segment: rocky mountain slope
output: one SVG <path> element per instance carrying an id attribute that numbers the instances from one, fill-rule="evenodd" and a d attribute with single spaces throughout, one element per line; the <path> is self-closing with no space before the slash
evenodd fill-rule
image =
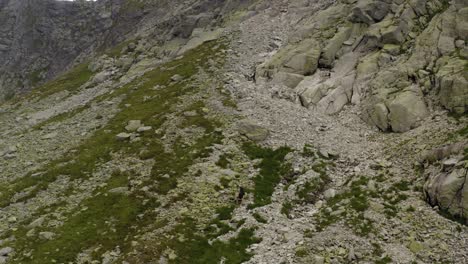
<path id="1" fill-rule="evenodd" d="M 468 102 L 468 2 L 464 0 L 443 1 L 427 0 L 239 0 L 145 1 L 133 0 L 85 2 L 0 0 L 0 90 L 6 99 L 0 107 L 0 263 L 378 263 L 468 263 L 468 188 L 465 184 L 468 176 L 467 106 Z"/>

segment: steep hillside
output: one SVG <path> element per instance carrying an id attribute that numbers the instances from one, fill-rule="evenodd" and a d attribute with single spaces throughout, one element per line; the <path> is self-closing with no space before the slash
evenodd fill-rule
<path id="1" fill-rule="evenodd" d="M 0 0 L 0 92 L 7 100 L 0 105 L 0 263 L 341 263 L 468 263 L 468 160 L 467 108 L 468 104 L 468 2 L 464 0 L 445 1 L 425 0 L 229 0 L 155 1 L 131 0 L 86 2 Z"/>

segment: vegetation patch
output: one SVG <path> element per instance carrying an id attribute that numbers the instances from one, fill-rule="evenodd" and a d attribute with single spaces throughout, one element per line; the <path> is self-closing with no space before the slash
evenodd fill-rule
<path id="1" fill-rule="evenodd" d="M 287 175 L 291 173 L 291 165 L 283 160 L 287 154 L 292 151 L 289 147 L 281 147 L 275 150 L 259 146 L 252 143 L 244 143 L 242 147 L 245 154 L 252 160 L 259 159 L 261 160 L 259 164 L 255 166 L 260 170 L 258 175 L 254 179 L 254 199 L 253 203 L 249 205 L 249 208 L 254 208 L 263 206 L 271 203 L 271 197 L 277 184 L 281 181 L 282 176 Z"/>
<path id="2" fill-rule="evenodd" d="M 364 212 L 369 208 L 369 197 L 373 194 L 365 188 L 369 180 L 368 178 L 361 176 L 359 179 L 351 183 L 350 190 L 334 197 L 327 201 L 327 206 L 323 207 L 316 218 L 318 225 L 319 232 L 328 226 L 337 222 L 343 219 L 348 226 L 354 230 L 356 234 L 365 236 L 374 231 L 372 221 L 364 216 Z"/>
<path id="3" fill-rule="evenodd" d="M 62 75 L 54 80 L 47 83 L 39 87 L 27 97 L 32 98 L 43 99 L 49 96 L 58 92 L 64 91 L 75 92 L 84 84 L 94 75 L 92 71 L 88 69 L 88 63 L 84 63 L 75 67 L 66 73 Z"/>
<path id="4" fill-rule="evenodd" d="M 101 129 L 75 149 L 60 159 L 50 162 L 47 166 L 24 177 L 16 180 L 1 188 L 0 206 L 7 206 L 15 194 L 24 190 L 29 190 L 20 201 L 25 201 L 33 197 L 40 191 L 45 189 L 60 176 L 66 175 L 72 180 L 89 178 L 99 165 L 109 161 L 116 155 L 134 156 L 154 160 L 149 180 L 143 183 L 151 191 L 164 195 L 177 187 L 178 179 L 190 172 L 189 168 L 200 159 L 210 155 L 212 145 L 221 143 L 222 134 L 216 130 L 222 123 L 206 115 L 203 110 L 204 104 L 196 103 L 190 107 L 201 115 L 195 119 L 187 119 L 185 125 L 205 128 L 203 134 L 188 143 L 179 136 L 175 137 L 169 151 L 165 146 L 163 124 L 168 121 L 167 116 L 176 113 L 184 95 L 201 90 L 186 82 L 172 82 L 171 77 L 178 74 L 188 79 L 206 66 L 205 61 L 211 56 L 221 56 L 216 52 L 223 47 L 216 42 L 211 42 L 191 51 L 182 58 L 150 71 L 141 77 L 115 91 L 112 96 L 125 96 L 120 106 L 122 110 Z M 31 239 L 25 236 L 24 229 L 19 229 L 16 237 L 22 237 L 9 245 L 19 251 L 32 250 L 29 256 L 19 255 L 14 263 L 66 263 L 73 262 L 77 254 L 87 249 L 93 249 L 92 259 L 98 259 L 105 252 L 119 246 L 122 252 L 129 252 L 129 242 L 144 226 L 155 226 L 153 211 L 161 205 L 144 192 L 108 192 L 112 188 L 126 188 L 132 175 L 121 175 L 117 173 L 112 175 L 106 187 L 100 189 L 80 204 L 81 210 L 66 217 L 62 225 L 50 231 L 56 234 L 55 240 Z M 160 239 L 180 253 L 176 263 L 194 263 L 193 259 L 198 259 L 200 263 L 218 263 L 221 258 L 237 264 L 251 257 L 245 250 L 249 245 L 259 240 L 253 237 L 253 229 L 241 229 L 237 236 L 227 241 L 211 240 L 234 229 L 224 221 L 231 218 L 234 206 L 219 209 L 217 218 L 210 223 L 216 230 L 204 229 L 194 233 L 195 220 L 188 220 L 179 225 L 174 232 L 185 236 L 187 240 Z M 141 120 L 145 125 L 153 127 L 152 131 L 139 134 L 138 139 L 132 142 L 116 140 L 116 135 L 123 131 L 129 120 Z M 188 196 L 184 194 L 175 198 L 178 201 Z M 32 175 L 38 172 L 42 173 L 40 177 Z M 67 85 L 78 82 L 64 81 Z M 151 89 L 156 86 L 163 87 L 159 89 Z M 187 255 L 186 249 L 191 249 Z"/>

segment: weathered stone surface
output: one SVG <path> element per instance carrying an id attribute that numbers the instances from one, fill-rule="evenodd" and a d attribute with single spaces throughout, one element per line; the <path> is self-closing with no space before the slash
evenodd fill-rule
<path id="1" fill-rule="evenodd" d="M 132 132 L 137 131 L 140 127 L 144 126 L 143 125 L 140 120 L 130 120 L 125 128 L 127 131 Z"/>
<path id="2" fill-rule="evenodd" d="M 116 135 L 116 138 L 119 140 L 126 140 L 130 138 L 131 136 L 131 134 L 127 133 L 119 133 L 120 134 Z"/>
<path id="3" fill-rule="evenodd" d="M 329 41 L 325 48 L 322 51 L 319 63 L 321 66 L 329 68 L 333 66 L 333 63 L 338 52 L 342 46 L 344 42 L 345 41 L 350 37 L 351 33 L 351 28 L 349 27 L 344 27 L 339 30 L 337 34 L 331 39 Z"/>
<path id="4" fill-rule="evenodd" d="M 280 83 L 291 88 L 295 88 L 304 78 L 304 76 L 303 75 L 285 72 L 278 72 L 278 73 L 274 75 L 273 80 L 276 83 Z"/>
<path id="5" fill-rule="evenodd" d="M 390 26 L 382 32 L 382 43 L 387 44 L 400 44 L 404 42 L 405 41 L 405 37 L 401 27 L 399 26 Z"/>
<path id="6" fill-rule="evenodd" d="M 468 110 L 468 79 L 467 81 L 468 76 L 464 70 L 466 66 L 465 67 L 466 60 L 458 59 L 450 59 L 444 66 L 440 68 L 436 75 L 436 85 L 439 90 L 439 95 L 441 104 L 450 111 L 462 114 Z"/>
<path id="7" fill-rule="evenodd" d="M 441 55 L 447 55 L 455 51 L 455 40 L 453 37 L 447 36 L 441 36 L 439 39 L 438 45 L 438 49 Z"/>
<path id="8" fill-rule="evenodd" d="M 421 97 L 413 92 L 409 91 L 400 94 L 392 101 L 388 104 L 389 114 L 389 122 L 393 131 L 398 132 L 405 132 L 413 128 L 417 127 L 422 120 L 427 116 L 428 112 L 427 108 L 424 102 Z"/>
<path id="9" fill-rule="evenodd" d="M 379 103 L 374 105 L 373 111 L 371 112 L 370 117 L 372 121 L 377 127 L 383 131 L 387 131 L 389 128 L 389 122 L 388 117 L 389 113 L 388 109 L 384 103 Z"/>
<path id="10" fill-rule="evenodd" d="M 240 134 L 245 136 L 250 140 L 259 142 L 260 141 L 264 141 L 269 135 L 269 131 L 266 129 L 248 120 L 245 120 L 238 123 L 238 130 Z"/>
<path id="11" fill-rule="evenodd" d="M 321 99 L 326 96 L 329 90 L 334 88 L 326 84 L 319 84 L 321 85 L 316 85 L 309 88 L 303 92 L 300 96 L 301 102 L 303 106 L 308 107 L 318 104 Z"/>
<path id="12" fill-rule="evenodd" d="M 390 9 L 390 5 L 384 1 L 374 0 L 359 0 L 356 6 L 352 9 L 352 13 L 349 17 L 350 21 L 359 23 L 360 22 L 370 24 L 380 21 L 386 16 Z"/>
<path id="13" fill-rule="evenodd" d="M 466 41 L 468 41 L 468 6 L 465 5 L 465 7 L 459 10 L 456 16 L 456 28 L 458 35 L 458 37 L 465 40 Z"/>
<path id="14" fill-rule="evenodd" d="M 450 168 L 445 167 L 441 172 L 430 174 L 429 175 L 424 186 L 424 190 L 427 201 L 433 206 L 439 206 L 440 209 L 455 217 L 467 220 L 468 218 L 468 187 L 466 183 L 468 179 L 468 170 L 464 165 L 450 166 Z"/>
<path id="15" fill-rule="evenodd" d="M 273 78 L 277 72 L 282 72 L 306 76 L 312 74 L 316 71 L 320 54 L 320 48 L 319 43 L 312 39 L 308 39 L 296 45 L 292 45 L 279 52 L 268 61 L 258 67 L 256 71 L 258 77 Z"/>

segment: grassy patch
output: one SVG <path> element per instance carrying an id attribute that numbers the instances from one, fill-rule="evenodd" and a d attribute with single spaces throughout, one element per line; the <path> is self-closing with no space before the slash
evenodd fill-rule
<path id="1" fill-rule="evenodd" d="M 221 154 L 217 162 L 216 161 L 216 165 L 224 169 L 227 169 L 229 167 L 230 163 L 229 158 L 230 160 L 233 156 L 230 154 Z"/>
<path id="2" fill-rule="evenodd" d="M 264 218 L 260 213 L 256 212 L 251 215 L 256 219 L 257 222 L 262 223 L 266 223 L 268 222 L 267 219 Z"/>
<path id="3" fill-rule="evenodd" d="M 156 164 L 152 171 L 152 178 L 158 181 L 157 191 L 164 194 L 176 187 L 178 178 L 188 171 L 189 166 L 197 159 L 210 154 L 208 147 L 221 141 L 222 135 L 212 130 L 220 123 L 201 116 L 200 123 L 193 122 L 192 125 L 203 126 L 206 130 L 203 136 L 195 141 L 190 146 L 180 144 L 180 139 L 176 140 L 173 151 L 169 153 L 166 152 L 158 135 L 143 134 L 139 142 L 131 143 L 116 140 L 115 135 L 123 131 L 128 120 L 139 119 L 145 124 L 157 129 L 166 121 L 166 115 L 175 111 L 170 107 L 180 104 L 181 96 L 193 91 L 193 88 L 181 83 L 172 83 L 170 79 L 176 73 L 186 77 L 196 74 L 199 66 L 204 66 L 202 62 L 197 62 L 197 57 L 205 58 L 216 53 L 212 50 L 216 43 L 214 42 L 189 52 L 184 58 L 169 63 L 165 65 L 169 70 L 158 68 L 148 72 L 144 76 L 121 88 L 112 95 L 116 96 L 126 94 L 126 98 L 122 102 L 120 106 L 122 110 L 102 128 L 76 148 L 76 152 L 71 153 L 60 159 L 51 162 L 39 171 L 45 172 L 39 177 L 32 177 L 33 173 L 9 183 L 6 187 L 0 188 L 0 208 L 8 205 L 14 194 L 29 187 L 34 187 L 23 199 L 28 199 L 35 196 L 39 191 L 47 188 L 50 183 L 56 180 L 59 175 L 69 175 L 71 179 L 86 178 L 93 172 L 97 165 L 111 160 L 111 153 L 120 152 L 130 154 L 144 153 L 143 159 L 155 158 Z M 150 89 L 157 85 L 163 85 L 167 88 L 155 90 Z M 152 96 L 153 100 L 143 100 L 148 96 Z M 124 107 L 128 103 L 132 107 Z"/>
<path id="4" fill-rule="evenodd" d="M 98 166 L 112 159 L 111 153 L 119 153 L 123 155 L 139 156 L 143 150 L 145 159 L 155 160 L 148 182 L 142 183 L 160 194 L 166 194 L 177 186 L 178 179 L 188 173 L 190 167 L 199 159 L 209 155 L 213 144 L 221 142 L 222 134 L 215 131 L 221 123 L 204 115 L 196 120 L 190 120 L 190 126 L 204 127 L 204 133 L 196 139 L 186 143 L 181 137 L 176 137 L 170 150 L 165 149 L 162 137 L 165 133 L 141 133 L 139 142 L 117 141 L 115 135 L 123 131 L 128 120 L 140 120 L 146 125 L 159 129 L 167 120 L 167 115 L 177 111 L 175 106 L 182 104 L 182 96 L 201 91 L 185 83 L 174 83 L 170 79 L 175 73 L 188 78 L 197 73 L 200 68 L 205 66 L 203 61 L 210 56 L 216 56 L 218 48 L 223 47 L 214 41 L 189 52 L 185 57 L 148 72 L 140 78 L 114 92 L 113 96 L 125 95 L 120 106 L 122 110 L 103 127 L 73 151 L 61 158 L 51 162 L 39 171 L 42 175 L 34 178 L 31 174 L 16 180 L 1 188 L 0 206 L 7 206 L 15 194 L 26 189 L 30 190 L 23 201 L 34 197 L 39 191 L 44 190 L 61 175 L 67 175 L 71 179 L 86 179 L 95 171 Z M 19 255 L 12 263 L 64 263 L 73 262 L 77 254 L 88 248 L 93 249 L 93 259 L 99 259 L 102 253 L 119 246 L 123 252 L 128 250 L 130 240 L 143 226 L 152 225 L 155 217 L 152 213 L 159 204 L 142 192 L 136 191 L 130 194 L 107 192 L 111 188 L 128 186 L 131 175 L 123 175 L 116 173 L 111 176 L 107 186 L 100 189 L 91 197 L 83 201 L 80 206 L 83 210 L 68 215 L 61 226 L 49 231 L 56 233 L 56 239 L 45 241 L 30 239 L 25 236 L 17 235 L 22 239 L 17 239 L 11 246 L 22 253 L 32 249 L 30 257 Z M 239 232 L 238 236 L 226 242 L 217 241 L 213 245 L 207 242 L 214 236 L 228 232 L 233 229 L 223 221 L 231 218 L 233 206 L 220 209 L 218 218 L 210 224 L 216 226 L 216 232 L 207 232 L 208 236 L 200 236 L 189 229 L 184 234 L 189 238 L 186 242 L 174 241 L 181 251 L 195 246 L 190 253 L 194 256 L 201 256 L 202 260 L 227 256 L 229 260 L 241 262 L 249 258 L 244 248 L 258 240 L 253 237 L 253 230 L 246 229 Z M 176 196 L 174 202 L 185 199 L 186 195 Z M 196 252 L 206 245 L 206 252 Z M 180 253 L 181 259 L 189 255 Z M 151 89 L 157 85 L 165 88 Z M 195 105 L 196 111 L 203 106 Z M 191 229 L 195 224 L 187 224 Z M 185 232 L 182 226 L 178 231 Z M 153 99 L 145 100 L 149 96 Z"/>
<path id="5" fill-rule="evenodd" d="M 39 130 L 48 125 L 54 123 L 58 123 L 71 118 L 76 115 L 80 113 L 89 108 L 89 105 L 85 105 L 68 112 L 62 113 L 46 120 L 40 123 L 39 123 L 32 127 L 34 129 Z"/>
<path id="6" fill-rule="evenodd" d="M 36 98 L 43 99 L 55 93 L 63 91 L 75 92 L 94 75 L 88 68 L 88 63 L 84 63 L 77 66 L 66 73 L 55 79 L 39 87 L 28 97 L 31 98 Z"/>
<path id="7" fill-rule="evenodd" d="M 374 231 L 373 225 L 370 219 L 364 218 L 364 213 L 369 207 L 369 198 L 372 194 L 367 190 L 365 188 L 369 180 L 369 179 L 363 176 L 352 182 L 350 190 L 336 196 L 327 201 L 327 206 L 322 209 L 316 218 L 318 225 L 318 231 L 322 230 L 326 227 L 343 219 L 347 225 L 354 230 L 356 234 L 365 236 Z M 341 208 L 345 208 L 346 209 L 339 214 L 335 213 Z M 328 207 L 332 210 L 327 210 Z"/>
<path id="8" fill-rule="evenodd" d="M 55 229 L 49 230 L 57 234 L 57 237 L 51 240 L 43 241 L 39 241 L 23 236 L 17 236 L 18 240 L 15 243 L 16 250 L 21 251 L 28 249 L 33 249 L 30 257 L 21 256 L 13 263 L 50 263 L 54 262 L 63 263 L 73 262 L 77 254 L 83 250 L 89 248 L 95 248 L 93 254 L 98 257 L 107 250 L 113 249 L 117 245 L 125 246 L 124 242 L 128 235 L 136 231 L 136 227 L 142 224 L 141 222 L 149 220 L 146 218 L 137 217 L 141 214 L 146 213 L 147 209 L 157 207 L 156 203 L 152 202 L 143 203 L 143 197 L 138 197 L 143 194 L 134 194 L 128 195 L 120 193 L 111 193 L 107 191 L 113 188 L 127 186 L 129 175 L 125 174 L 114 173 L 109 181 L 107 186 L 98 190 L 97 195 L 88 199 L 81 203 L 81 210 L 77 213 L 70 215 L 63 225 Z M 145 217 L 150 217 L 147 213 Z M 48 231 L 46 227 L 43 231 Z"/>
<path id="9" fill-rule="evenodd" d="M 271 203 L 271 197 L 277 184 L 280 182 L 282 176 L 291 173 L 291 165 L 284 162 L 285 156 L 292 150 L 287 147 L 282 147 L 275 150 L 261 147 L 252 143 L 244 143 L 242 147 L 246 155 L 251 159 L 261 159 L 260 163 L 256 167 L 260 169 L 259 174 L 254 179 L 254 199 L 253 203 L 249 205 L 249 208 L 254 208 L 266 205 Z"/>

